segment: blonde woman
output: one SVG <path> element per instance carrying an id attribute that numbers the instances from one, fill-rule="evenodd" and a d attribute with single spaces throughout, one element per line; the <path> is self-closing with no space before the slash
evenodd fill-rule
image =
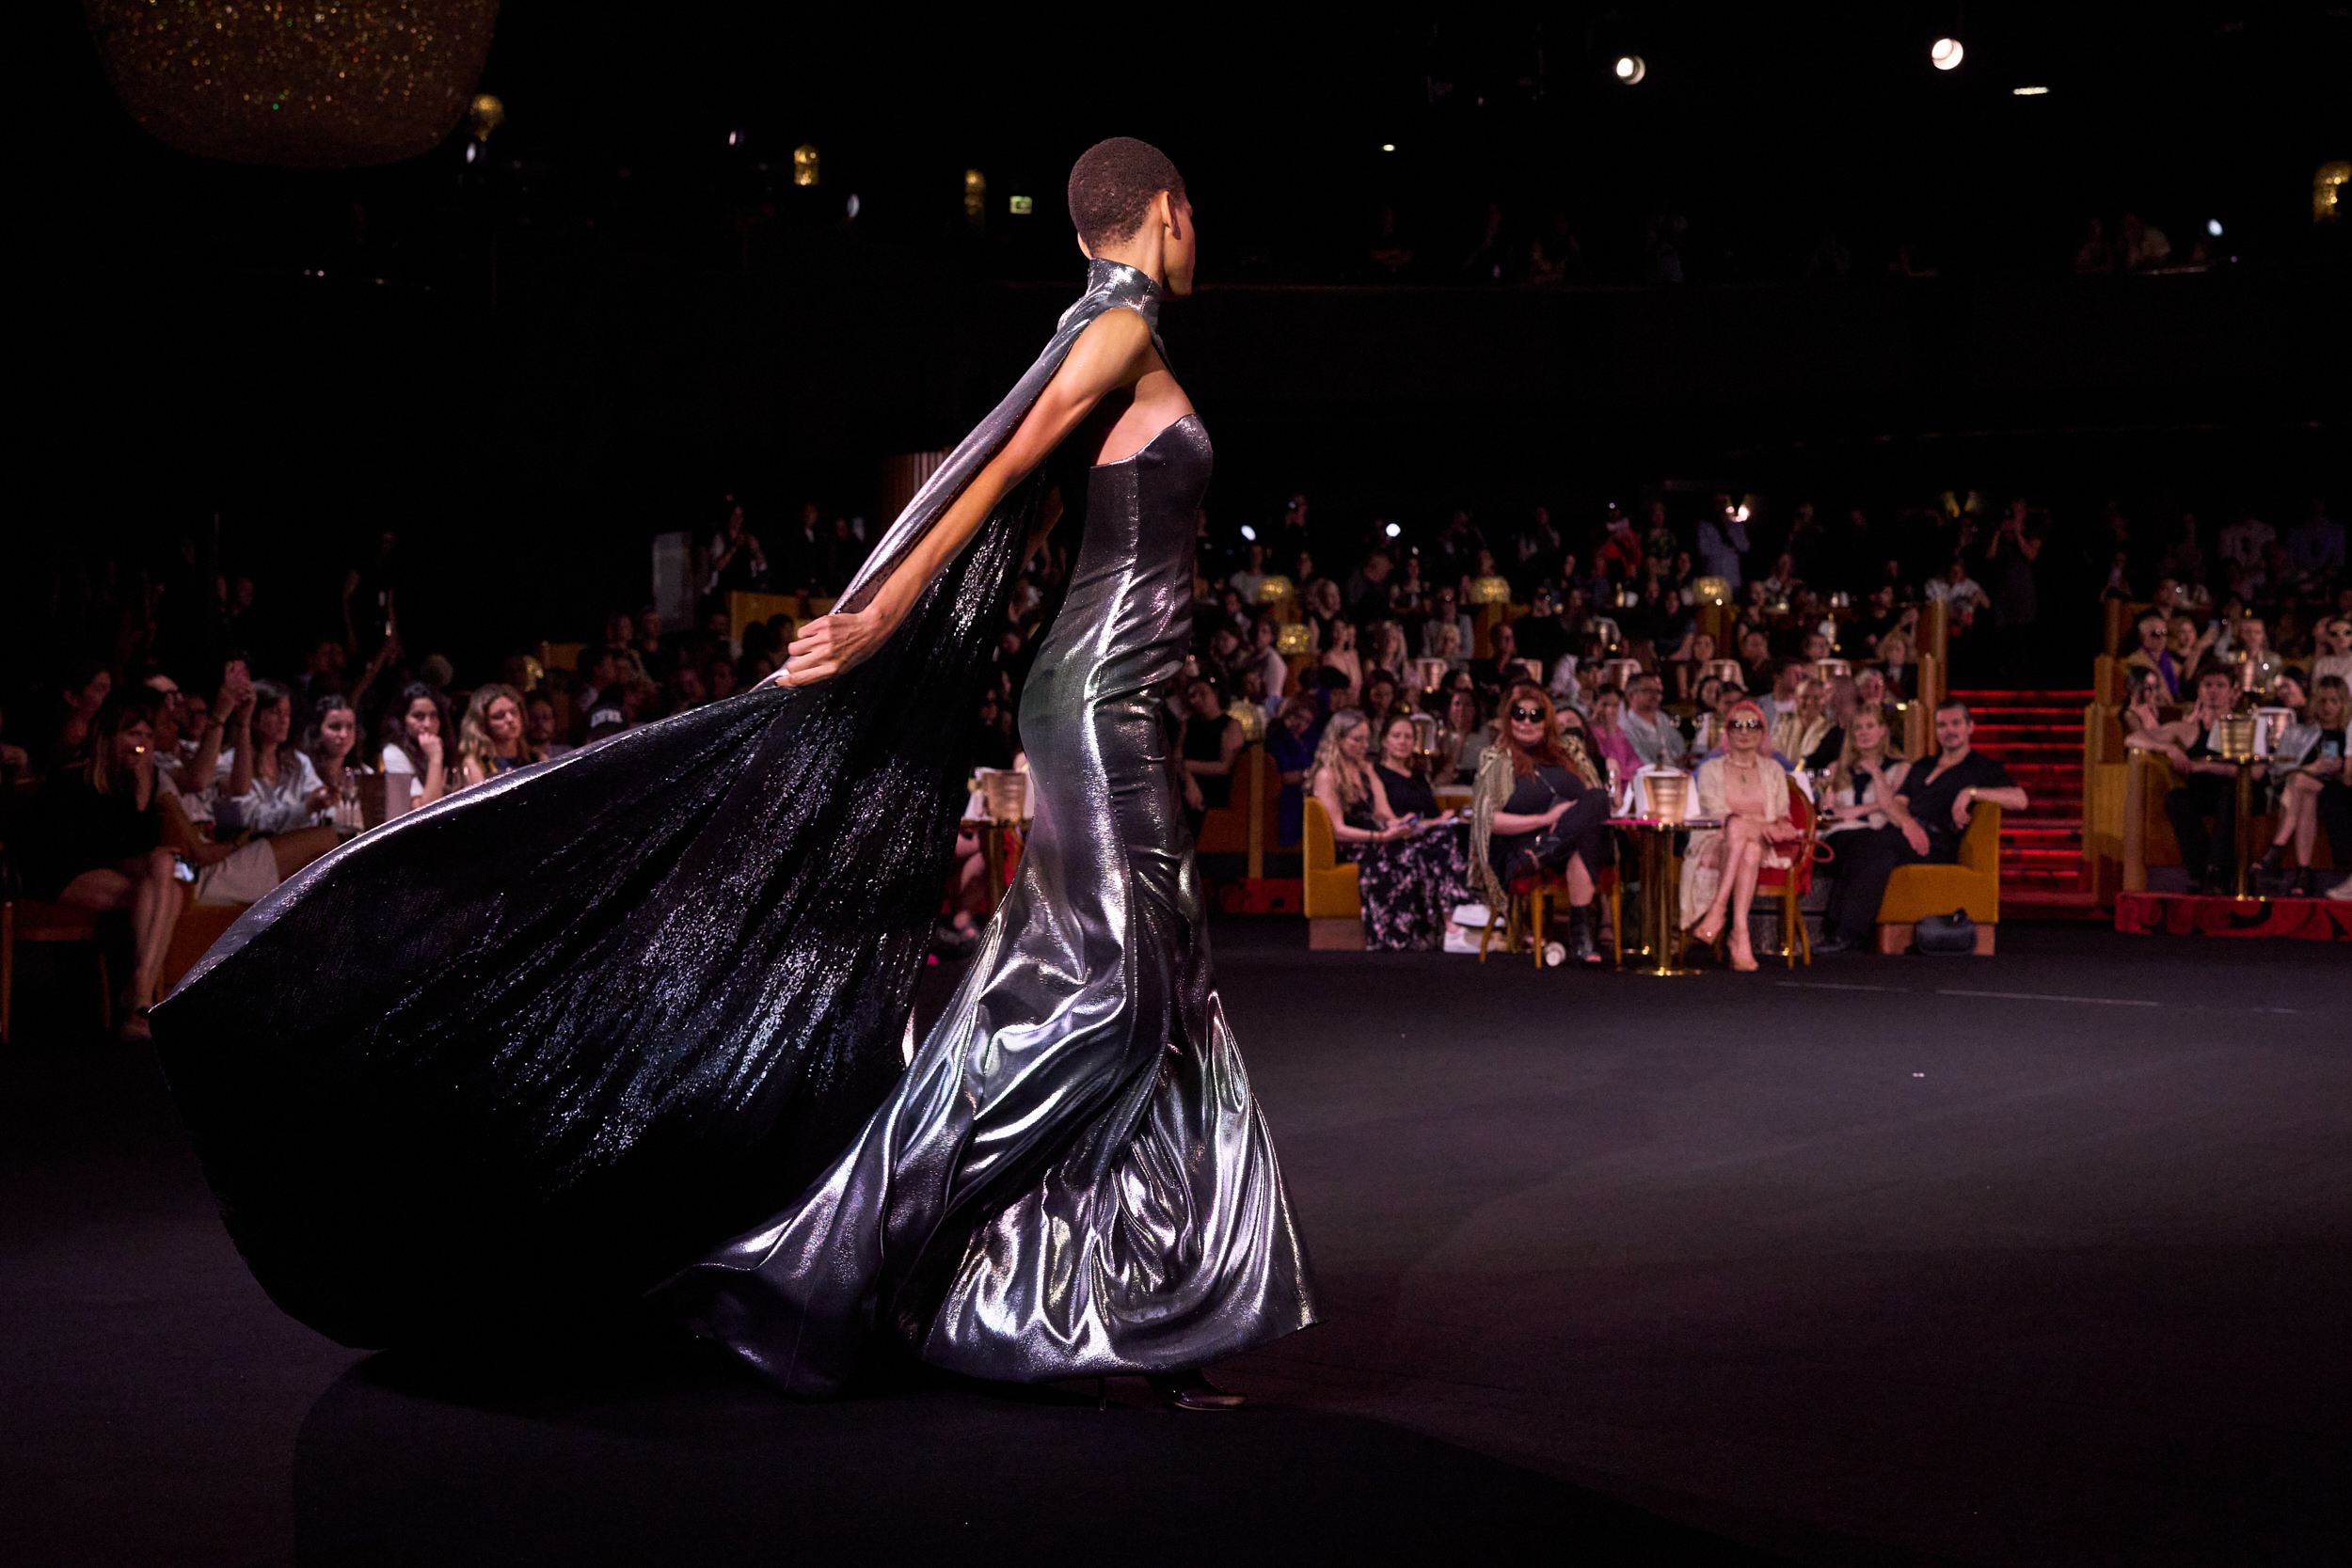
<path id="1" fill-rule="evenodd" d="M 1326 728 L 1311 775 L 1311 788 L 1329 820 L 1340 860 L 1358 863 L 1367 950 L 1433 949 L 1442 945 L 1449 911 L 1464 894 L 1458 837 L 1451 832 L 1423 835 L 1424 821 L 1394 814 L 1373 759 L 1374 730 L 1360 711 L 1335 711 Z"/>
<path id="2" fill-rule="evenodd" d="M 1724 753 L 1702 763 L 1695 777 L 1701 816 L 1722 820 L 1723 828 L 1692 833 L 1681 886 L 1681 924 L 1699 942 L 1711 944 L 1729 924 L 1731 967 L 1743 972 L 1756 970 L 1746 917 L 1762 868 L 1793 865 L 1789 847 L 1803 836 L 1791 818 L 1789 778 L 1766 750 L 1764 717 L 1756 704 L 1742 699 L 1724 715 Z"/>
<path id="3" fill-rule="evenodd" d="M 1391 677 L 1402 687 L 1407 674 L 1408 657 L 1406 637 L 1394 621 L 1380 621 L 1374 625 L 1370 633 L 1370 655 L 1368 671 L 1376 671 Z"/>
<path id="4" fill-rule="evenodd" d="M 1825 837 L 1859 827 L 1877 829 L 1886 825 L 1885 802 L 1893 799 L 1908 768 L 1881 712 L 1875 708 L 1861 708 L 1848 728 L 1841 752 L 1831 772 L 1821 806 L 1820 834 Z"/>
<path id="5" fill-rule="evenodd" d="M 526 737 L 523 700 L 515 688 L 492 682 L 475 690 L 461 722 L 458 753 L 462 787 L 477 784 L 491 777 L 541 760 Z"/>

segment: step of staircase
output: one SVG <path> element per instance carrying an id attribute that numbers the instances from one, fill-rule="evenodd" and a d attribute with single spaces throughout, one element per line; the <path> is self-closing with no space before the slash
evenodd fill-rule
<path id="1" fill-rule="evenodd" d="M 1976 724 L 1974 745 L 2004 767 L 2032 801 L 2029 813 L 2004 817 L 1999 860 L 2003 900 L 2019 911 L 2067 913 L 2096 910 L 2084 852 L 2083 709 L 2094 695 L 2089 689 L 2044 691 L 1963 689 L 1951 694 L 1969 704 Z"/>

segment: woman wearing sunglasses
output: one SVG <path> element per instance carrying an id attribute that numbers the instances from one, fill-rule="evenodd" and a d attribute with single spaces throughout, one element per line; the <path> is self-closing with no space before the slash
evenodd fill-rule
<path id="1" fill-rule="evenodd" d="M 1746 917 L 1762 867 L 1785 868 L 1794 863 L 1786 848 L 1803 836 L 1791 818 L 1788 777 L 1766 748 L 1764 715 L 1756 704 L 1742 700 L 1725 713 L 1724 753 L 1701 764 L 1696 776 L 1700 816 L 1724 821 L 1721 829 L 1694 832 L 1686 854 L 1681 890 L 1681 924 L 1698 942 L 1711 945 L 1730 921 L 1730 963 L 1738 971 L 1756 970 Z"/>
<path id="2" fill-rule="evenodd" d="M 1595 931 L 1595 876 L 1609 863 L 1611 841 L 1606 824 L 1612 803 L 1600 771 L 1579 737 L 1564 736 L 1550 697 L 1541 687 L 1522 682 L 1507 691 L 1498 741 L 1481 764 L 1475 783 L 1488 842 L 1481 846 L 1474 832 L 1470 861 L 1494 911 L 1506 906 L 1508 882 L 1549 870 L 1563 870 L 1569 893 L 1570 955 L 1578 962 L 1593 966 L 1601 962 Z"/>

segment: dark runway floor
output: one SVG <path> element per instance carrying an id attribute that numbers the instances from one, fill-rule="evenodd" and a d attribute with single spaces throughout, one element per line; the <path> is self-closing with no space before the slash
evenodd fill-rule
<path id="1" fill-rule="evenodd" d="M 1236 1418 L 1184 1418 L 1142 1408 L 1138 1384 L 1102 1415 L 1089 1396 L 907 1384 L 825 1406 L 779 1401 L 678 1344 L 602 1345 L 569 1376 L 522 1366 L 469 1373 L 341 1351 L 277 1314 L 228 1246 L 146 1053 L 36 1037 L 0 1060 L 0 1532 L 8 1560 L 40 1563 L 508 1562 L 1025 1560 L 1070 1550 L 1136 1561 L 1540 1560 L 1594 1562 L 2320 1563 L 2344 1560 L 2352 1271 L 2352 959 L 2322 944 L 2122 938 L 2097 928 L 2005 927 L 1997 959 L 1827 959 L 1811 970 L 1664 982 L 1424 956 L 1306 954 L 1295 924 L 1217 927 L 1218 974 L 1317 1259 L 1330 1322 L 1225 1369 L 1262 1406 Z"/>

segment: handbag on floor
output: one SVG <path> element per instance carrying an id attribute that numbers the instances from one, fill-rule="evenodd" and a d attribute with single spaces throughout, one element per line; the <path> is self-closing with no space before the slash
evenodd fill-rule
<path id="1" fill-rule="evenodd" d="M 1928 916 L 1914 925 L 1914 942 L 1915 950 L 1924 955 L 1972 955 L 1976 949 L 1976 924 L 1963 909 L 1947 915 Z"/>

